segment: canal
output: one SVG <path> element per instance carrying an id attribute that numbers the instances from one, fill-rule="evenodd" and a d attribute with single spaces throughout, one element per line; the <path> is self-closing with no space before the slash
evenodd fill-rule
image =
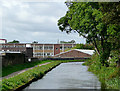
<path id="1" fill-rule="evenodd" d="M 101 86 L 100 82 L 99 82 L 97 77 L 92 73 L 87 71 L 88 67 L 87 66 L 83 66 L 82 63 L 84 62 L 72 62 L 68 63 L 63 63 L 58 66 L 51 71 L 49 72 L 41 79 L 32 83 L 27 87 L 23 90 L 23 91 L 31 89 L 100 89 L 101 87 Z"/>

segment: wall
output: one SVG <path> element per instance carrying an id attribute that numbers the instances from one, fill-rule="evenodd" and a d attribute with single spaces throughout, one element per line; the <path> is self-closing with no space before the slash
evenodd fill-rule
<path id="1" fill-rule="evenodd" d="M 33 56 L 33 48 L 31 47 L 27 47 L 25 52 L 25 56 L 29 58 L 32 58 Z"/>
<path id="2" fill-rule="evenodd" d="M 9 65 L 20 64 L 25 62 L 25 54 L 19 53 L 6 53 L 6 55 L 2 55 L 0 56 L 2 60 L 2 66 L 6 66 L 5 67 Z"/>

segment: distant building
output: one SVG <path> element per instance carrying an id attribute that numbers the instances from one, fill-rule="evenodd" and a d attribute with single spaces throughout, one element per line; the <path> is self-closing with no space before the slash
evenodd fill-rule
<path id="1" fill-rule="evenodd" d="M 60 53 L 61 52 L 65 52 L 66 49 L 70 49 L 76 45 L 77 44 L 40 44 L 36 43 L 38 44 L 34 43 L 4 43 L 0 44 L 0 51 L 6 51 L 21 52 L 26 52 L 26 50 L 30 52 L 33 51 L 33 56 L 33 57 L 42 58 L 49 57 L 53 57 L 55 55 Z M 30 50 L 27 50 L 28 47 Z M 28 54 L 31 55 L 32 55 L 32 54 Z"/>
<path id="2" fill-rule="evenodd" d="M 5 39 L 0 39 L 0 44 L 5 43 L 7 43 L 7 40 Z"/>

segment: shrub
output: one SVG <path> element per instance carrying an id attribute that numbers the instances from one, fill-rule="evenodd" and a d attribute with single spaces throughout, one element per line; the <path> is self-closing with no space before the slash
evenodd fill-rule
<path id="1" fill-rule="evenodd" d="M 118 84 L 120 80 L 119 70 L 120 69 L 116 67 L 114 63 L 114 61 L 110 63 L 112 64 L 108 67 L 102 66 L 100 65 L 99 56 L 94 54 L 91 59 L 92 60 L 86 61 L 84 65 L 88 65 L 89 66 L 88 71 L 90 71 L 97 75 L 97 76 L 99 79 L 101 83 L 101 89 L 119 89 Z M 110 59 L 113 60 L 115 59 Z"/>

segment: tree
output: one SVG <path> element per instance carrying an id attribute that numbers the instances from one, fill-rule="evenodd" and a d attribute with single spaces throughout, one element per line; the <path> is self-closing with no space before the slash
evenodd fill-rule
<path id="1" fill-rule="evenodd" d="M 103 12 L 101 7 L 102 7 L 101 3 L 82 2 L 66 2 L 66 4 L 68 8 L 68 10 L 65 16 L 59 19 L 58 22 L 59 29 L 62 31 L 66 31 L 66 33 L 70 33 L 72 31 L 78 32 L 80 36 L 82 36 L 86 38 L 88 44 L 90 41 L 94 46 L 95 48 L 97 53 L 99 54 L 101 63 L 103 64 L 101 65 L 105 65 L 108 66 L 108 64 L 107 60 L 110 55 L 111 47 L 111 41 L 108 40 L 110 39 L 109 32 L 111 33 L 112 32 L 108 29 L 111 29 L 112 26 L 108 24 L 107 25 L 104 21 L 104 16 L 107 15 Z"/>
<path id="2" fill-rule="evenodd" d="M 17 40 L 13 40 L 12 42 L 7 42 L 10 43 L 21 43 Z"/>
<path id="3" fill-rule="evenodd" d="M 71 40 L 71 41 L 66 42 L 68 41 L 60 41 L 60 43 L 76 43 L 75 40 Z"/>
<path id="4" fill-rule="evenodd" d="M 39 43 L 37 41 L 33 41 L 32 43 Z"/>
<path id="5" fill-rule="evenodd" d="M 103 23 L 104 21 L 108 28 L 107 29 L 107 30 L 109 37 L 109 41 L 111 42 L 112 48 L 113 51 L 112 52 L 114 51 L 115 53 L 111 53 L 114 54 L 115 57 L 117 53 L 118 60 L 119 58 L 119 64 L 120 62 L 120 3 L 116 2 L 112 3 L 114 2 L 108 2 L 106 3 L 99 3 L 100 11 L 102 11 L 104 16 L 102 19 Z"/>
<path id="6" fill-rule="evenodd" d="M 71 49 L 87 49 L 94 50 L 94 48 L 92 44 L 76 44 L 76 46 Z"/>

